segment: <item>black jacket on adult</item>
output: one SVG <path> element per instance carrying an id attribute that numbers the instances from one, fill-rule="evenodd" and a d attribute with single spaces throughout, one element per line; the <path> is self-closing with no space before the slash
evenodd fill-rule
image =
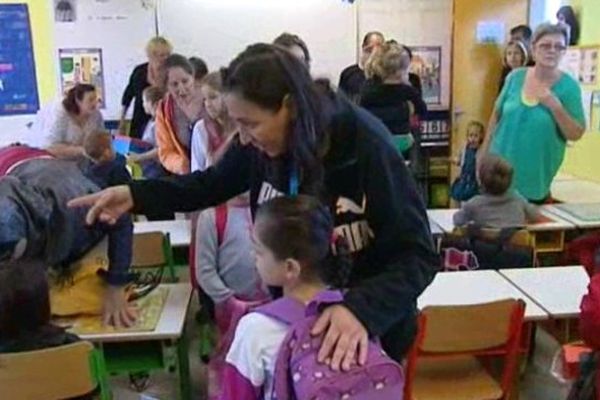
<path id="1" fill-rule="evenodd" d="M 147 79 L 148 69 L 148 63 L 137 65 L 130 76 L 128 84 L 123 94 L 121 103 L 123 107 L 129 107 L 131 102 L 135 97 L 133 112 L 130 129 L 130 136 L 138 138 L 142 137 L 146 125 L 150 118 L 149 114 L 146 114 L 143 108 L 143 98 L 142 94 L 145 88 L 151 86 Z"/>
<path id="2" fill-rule="evenodd" d="M 387 349 L 393 355 L 406 351 L 415 331 L 416 299 L 432 280 L 439 265 L 437 256 L 434 250 L 424 205 L 403 159 L 394 149 L 387 128 L 369 113 L 345 100 L 338 99 L 338 112 L 331 123 L 331 140 L 329 150 L 323 161 L 325 172 L 325 186 L 320 199 L 330 206 L 335 219 L 336 231 L 348 239 L 355 258 L 355 263 L 348 292 L 345 297 L 345 304 L 373 335 L 389 337 Z M 167 210 L 190 211 L 213 206 L 248 190 L 251 194 L 251 207 L 254 212 L 260 204 L 276 196 L 289 193 L 290 170 L 277 165 L 285 160 L 271 160 L 254 147 L 235 142 L 218 164 L 202 172 L 153 181 L 136 181 L 130 185 L 136 210 L 157 212 Z M 300 183 L 299 193 L 304 193 L 307 189 Z"/>
<path id="3" fill-rule="evenodd" d="M 351 99 L 358 104 L 360 94 L 363 87 L 366 81 L 367 81 L 364 70 L 361 69 L 357 63 L 348 67 L 343 70 L 340 76 L 338 87 Z"/>
<path id="4" fill-rule="evenodd" d="M 411 112 L 409 102 L 413 105 L 415 114 L 423 117 L 427 111 L 427 107 L 420 94 L 414 87 L 406 84 L 385 84 L 378 83 L 370 85 L 366 85 L 361 96 L 360 105 L 371 112 L 385 124 L 392 134 L 398 135 L 411 133 L 411 126 L 410 122 Z"/>

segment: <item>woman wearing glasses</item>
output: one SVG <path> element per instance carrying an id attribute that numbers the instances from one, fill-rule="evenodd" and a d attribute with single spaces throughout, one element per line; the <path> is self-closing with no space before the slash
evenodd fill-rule
<path id="1" fill-rule="evenodd" d="M 488 127 L 488 134 L 484 141 L 482 154 L 488 150 L 503 157 L 511 163 L 514 169 L 513 186 L 520 194 L 533 203 L 544 203 L 549 199 L 551 183 L 563 160 L 567 141 L 579 140 L 585 131 L 585 118 L 582 103 L 581 90 L 577 81 L 559 69 L 559 64 L 567 48 L 567 33 L 562 26 L 542 23 L 533 35 L 532 44 L 533 56 L 536 62 L 535 66 L 515 69 L 507 78 L 504 87 L 497 100 Z"/>

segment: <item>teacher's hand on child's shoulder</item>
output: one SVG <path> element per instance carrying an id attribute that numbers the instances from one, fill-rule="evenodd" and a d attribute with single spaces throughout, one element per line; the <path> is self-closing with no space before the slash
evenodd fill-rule
<path id="1" fill-rule="evenodd" d="M 68 202 L 68 207 L 72 208 L 89 206 L 90 208 L 86 216 L 86 223 L 90 225 L 98 221 L 110 224 L 115 224 L 119 217 L 133 208 L 133 198 L 129 186 L 125 185 L 120 185 L 105 189 L 96 193 L 76 198 Z"/>
<path id="2" fill-rule="evenodd" d="M 368 353 L 368 333 L 366 329 L 363 325 L 348 308 L 342 305 L 335 305 L 329 307 L 323 311 L 312 330 L 313 335 L 326 334 L 318 354 L 318 361 L 328 363 L 332 370 L 337 371 L 341 370 L 348 371 L 353 364 L 365 365 Z"/>

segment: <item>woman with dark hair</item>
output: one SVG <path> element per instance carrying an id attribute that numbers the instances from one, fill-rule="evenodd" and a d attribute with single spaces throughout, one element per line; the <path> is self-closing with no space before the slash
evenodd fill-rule
<path id="1" fill-rule="evenodd" d="M 308 69 L 310 69 L 311 57 L 307 46 L 305 42 L 297 35 L 285 32 L 276 38 L 273 42 L 274 45 L 277 45 L 287 50 L 305 64 Z"/>
<path id="2" fill-rule="evenodd" d="M 188 59 L 178 54 L 173 54 L 166 59 L 165 66 L 166 75 L 164 83 L 169 93 L 158 106 L 156 116 L 156 137 L 159 159 L 164 168 L 174 174 L 185 174 L 190 172 L 190 164 L 192 129 L 194 124 L 200 119 L 203 107 L 203 101 L 200 91 L 200 82 L 207 72 L 206 64 L 199 58 Z"/>
<path id="3" fill-rule="evenodd" d="M 563 26 L 567 29 L 568 39 L 568 45 L 573 46 L 577 45 L 579 41 L 580 32 L 580 28 L 578 20 L 574 10 L 572 6 L 562 6 L 558 11 L 556 15 L 558 22 L 558 24 Z"/>
<path id="4" fill-rule="evenodd" d="M 37 122 L 41 124 L 39 130 L 44 136 L 43 146 L 53 155 L 60 158 L 76 158 L 84 156 L 83 143 L 86 135 L 95 130 L 100 130 L 104 128 L 103 118 L 98 108 L 99 101 L 95 86 L 88 84 L 77 84 L 68 91 L 63 101 L 53 106 L 46 112 L 42 112 L 44 120 Z"/>
<path id="5" fill-rule="evenodd" d="M 367 61 L 375 49 L 381 46 L 386 41 L 382 33 L 375 31 L 367 33 L 363 38 L 361 55 L 359 62 L 344 69 L 341 74 L 338 86 L 350 99 L 356 103 L 358 103 L 360 99 L 360 94 L 367 80 L 364 70 L 364 67 Z"/>
<path id="6" fill-rule="evenodd" d="M 135 182 L 129 185 L 110 188 L 97 194 L 76 199 L 69 203 L 70 207 L 91 206 L 86 217 L 89 223 L 98 220 L 111 223 L 128 211 L 170 210 L 192 211 L 217 205 L 250 189 L 252 215 L 262 203 L 282 195 L 310 194 L 316 196 L 329 207 L 334 217 L 335 232 L 348 240 L 355 263 L 344 301 L 325 310 L 314 327 L 314 334 L 327 332 L 318 358 L 322 361 L 329 359 L 332 369 L 348 369 L 353 361 L 365 363 L 368 334 L 380 336 L 386 351 L 397 360 L 401 359 L 411 344 L 416 331 L 417 298 L 434 277 L 439 263 L 433 247 L 424 205 L 404 161 L 391 143 L 389 131 L 371 114 L 332 92 L 325 93 L 314 85 L 306 67 L 288 52 L 268 44 L 254 44 L 236 57 L 224 72 L 227 109 L 239 126 L 240 134 L 217 164 L 202 172 L 160 180 Z"/>
<path id="7" fill-rule="evenodd" d="M 131 137 L 141 138 L 144 132 L 146 125 L 150 119 L 150 116 L 144 112 L 143 103 L 143 91 L 148 87 L 152 86 L 162 88 L 164 79 L 164 64 L 166 60 L 172 52 L 172 46 L 170 42 L 161 36 L 155 36 L 146 44 L 146 53 L 148 61 L 135 67 L 130 76 L 129 81 L 123 93 L 121 102 L 122 108 L 119 126 L 119 130 L 120 134 L 125 135 L 128 133 Z M 125 117 L 133 99 L 134 101 L 134 106 L 129 133 L 126 129 Z"/>

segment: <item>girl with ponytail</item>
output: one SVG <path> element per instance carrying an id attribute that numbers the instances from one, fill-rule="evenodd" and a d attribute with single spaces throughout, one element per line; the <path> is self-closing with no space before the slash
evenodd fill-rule
<path id="1" fill-rule="evenodd" d="M 262 205 L 256 216 L 253 238 L 258 273 L 266 284 L 282 287 L 284 301 L 291 301 L 304 307 L 329 289 L 346 287 L 352 266 L 352 261 L 347 242 L 342 236 L 335 235 L 333 219 L 328 208 L 324 206 L 314 197 L 301 195 L 294 197 L 278 197 Z M 259 398 L 270 399 L 273 388 L 276 359 L 290 326 L 268 313 L 262 312 L 260 308 L 246 315 L 239 321 L 232 344 L 227 355 L 224 376 L 222 399 L 254 400 Z"/>

